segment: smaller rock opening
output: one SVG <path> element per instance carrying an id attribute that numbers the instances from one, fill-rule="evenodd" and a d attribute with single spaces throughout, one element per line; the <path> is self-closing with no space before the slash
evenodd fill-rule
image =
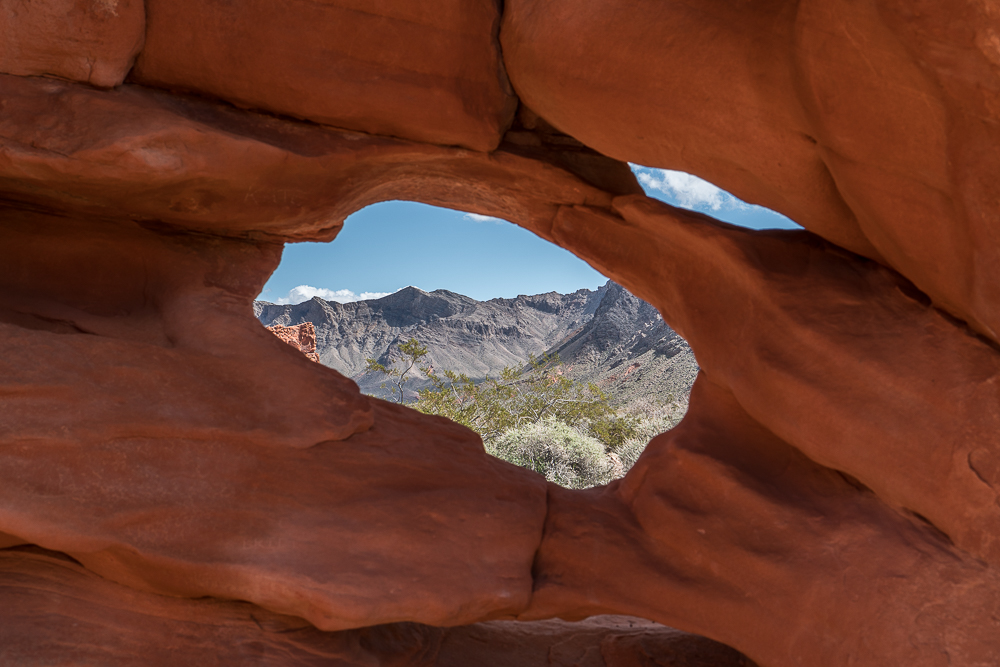
<path id="1" fill-rule="evenodd" d="M 804 229 L 787 217 L 771 209 L 746 202 L 710 182 L 688 173 L 673 170 L 653 168 L 631 163 L 631 168 L 648 196 L 655 198 L 677 207 L 702 213 L 727 223 L 751 229 Z"/>

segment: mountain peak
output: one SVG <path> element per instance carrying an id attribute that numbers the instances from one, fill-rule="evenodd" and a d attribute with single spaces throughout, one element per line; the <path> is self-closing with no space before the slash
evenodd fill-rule
<path id="1" fill-rule="evenodd" d="M 427 291 L 423 290 L 418 287 L 412 285 L 408 285 L 387 296 L 392 296 L 395 294 L 399 294 L 401 293 L 406 294 L 410 293 L 429 294 Z M 387 298 L 385 297 L 379 297 L 382 298 Z"/>
<path id="2" fill-rule="evenodd" d="M 580 373 L 616 387 L 624 380 L 631 386 L 639 376 L 659 379 L 667 367 L 677 367 L 674 355 L 691 356 L 683 341 L 666 326 L 655 310 L 611 281 L 595 290 L 578 290 L 570 294 L 549 293 L 481 301 L 444 289 L 428 292 L 412 285 L 379 299 L 326 305 L 321 299 L 294 305 L 255 304 L 255 312 L 263 323 L 289 326 L 308 321 L 315 325 L 317 350 L 323 363 L 358 381 L 363 390 L 378 394 L 381 378 L 364 375 L 367 358 L 397 359 L 399 344 L 413 337 L 429 349 L 428 363 L 478 379 L 495 374 L 507 366 L 521 367 L 531 355 L 557 350 L 568 372 Z M 685 370 L 663 386 L 688 383 L 696 369 L 693 358 L 683 363 Z M 615 369 L 624 362 L 642 364 L 642 370 L 624 376 Z M 407 387 L 419 390 L 428 380 L 418 376 Z"/>

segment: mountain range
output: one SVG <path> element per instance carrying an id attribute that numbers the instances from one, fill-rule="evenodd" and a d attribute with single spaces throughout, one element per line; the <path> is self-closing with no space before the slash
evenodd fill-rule
<path id="1" fill-rule="evenodd" d="M 531 355 L 558 354 L 565 373 L 578 380 L 595 383 L 621 404 L 648 397 L 660 401 L 685 400 L 698 369 L 689 345 L 665 323 L 656 309 L 611 281 L 596 290 L 581 289 L 570 294 L 549 293 L 479 301 L 447 290 L 427 292 L 411 286 L 379 299 L 346 303 L 330 302 L 317 297 L 299 304 L 283 305 L 255 301 L 254 313 L 264 325 L 291 326 L 311 321 L 316 331 L 316 349 L 320 362 L 355 380 L 365 393 L 385 396 L 380 376 L 365 374 L 366 358 L 374 358 L 387 365 L 400 358 L 398 346 L 413 337 L 429 349 L 424 361 L 436 371 L 451 370 L 478 380 L 496 374 L 506 366 L 524 367 Z M 407 385 L 407 399 L 429 383 L 417 372 Z"/>

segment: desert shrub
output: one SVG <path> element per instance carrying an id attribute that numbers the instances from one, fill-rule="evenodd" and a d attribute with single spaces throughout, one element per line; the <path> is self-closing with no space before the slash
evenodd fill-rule
<path id="1" fill-rule="evenodd" d="M 562 374 L 557 356 L 539 358 L 531 357 L 529 367 L 525 370 L 506 367 L 496 376 L 477 383 L 465 375 L 446 370 L 439 374 L 425 368 L 423 372 L 432 383 L 431 387 L 420 391 L 418 400 L 413 407 L 423 412 L 444 416 L 479 432 L 485 441 L 492 441 L 509 431 L 547 419 L 554 419 L 570 426 L 587 427 L 597 438 L 609 437 L 624 441 L 623 433 L 627 432 L 627 423 L 616 426 L 617 416 L 608 396 L 595 385 L 577 382 Z"/>
<path id="2" fill-rule="evenodd" d="M 616 452 L 621 465 L 621 475 L 627 473 L 635 463 L 649 442 L 650 438 L 640 437 L 634 437 L 625 442 L 623 446 Z"/>
<path id="3" fill-rule="evenodd" d="M 486 449 L 492 455 L 544 475 L 548 481 L 569 488 L 585 488 L 606 483 L 612 479 L 618 467 L 613 459 L 606 454 L 604 446 L 596 439 L 561 421 L 551 417 L 510 430 L 497 438 L 486 442 Z"/>
<path id="4" fill-rule="evenodd" d="M 632 414 L 618 414 L 613 412 L 587 422 L 587 429 L 591 435 L 605 445 L 609 451 L 616 452 L 624 446 L 626 442 L 638 435 L 638 430 L 641 424 L 641 418 Z"/>
<path id="5" fill-rule="evenodd" d="M 687 410 L 687 400 L 656 401 L 650 398 L 644 398 L 630 404 L 622 410 L 623 414 L 627 415 L 635 420 L 635 429 L 628 439 L 635 438 L 644 438 L 648 440 L 671 429 L 680 422 Z"/>
<path id="6" fill-rule="evenodd" d="M 633 465 L 651 438 L 676 426 L 686 410 L 686 401 L 675 401 L 671 395 L 666 402 L 644 397 L 618 409 L 612 406 L 610 397 L 593 384 L 585 384 L 571 379 L 562 373 L 558 357 L 531 358 L 528 367 L 521 369 L 507 367 L 496 376 L 477 382 L 464 375 L 447 370 L 437 373 L 430 368 L 418 365 L 428 350 L 412 338 L 397 347 L 401 359 L 385 364 L 369 358 L 367 372 L 382 373 L 392 385 L 393 397 L 402 403 L 404 382 L 416 367 L 433 385 L 418 392 L 418 400 L 411 406 L 420 411 L 446 417 L 480 433 L 488 453 L 542 474 L 551 482 L 570 488 L 584 488 L 606 483 L 625 474 Z"/>
<path id="7" fill-rule="evenodd" d="M 615 452 L 621 462 L 621 472 L 619 476 L 624 475 L 633 466 L 652 438 L 671 429 L 681 421 L 687 409 L 687 402 L 674 400 L 667 402 L 659 402 L 649 398 L 634 402 L 623 413 L 634 420 L 634 427 L 632 432 Z"/>

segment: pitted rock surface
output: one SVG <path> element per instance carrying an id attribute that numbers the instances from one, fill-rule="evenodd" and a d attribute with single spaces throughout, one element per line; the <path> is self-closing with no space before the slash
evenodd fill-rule
<path id="1" fill-rule="evenodd" d="M 282 341 L 303 353 L 306 357 L 318 363 L 320 359 L 316 351 L 316 334 L 315 329 L 311 322 L 307 322 L 291 326 L 271 325 L 266 328 L 277 336 Z"/>

